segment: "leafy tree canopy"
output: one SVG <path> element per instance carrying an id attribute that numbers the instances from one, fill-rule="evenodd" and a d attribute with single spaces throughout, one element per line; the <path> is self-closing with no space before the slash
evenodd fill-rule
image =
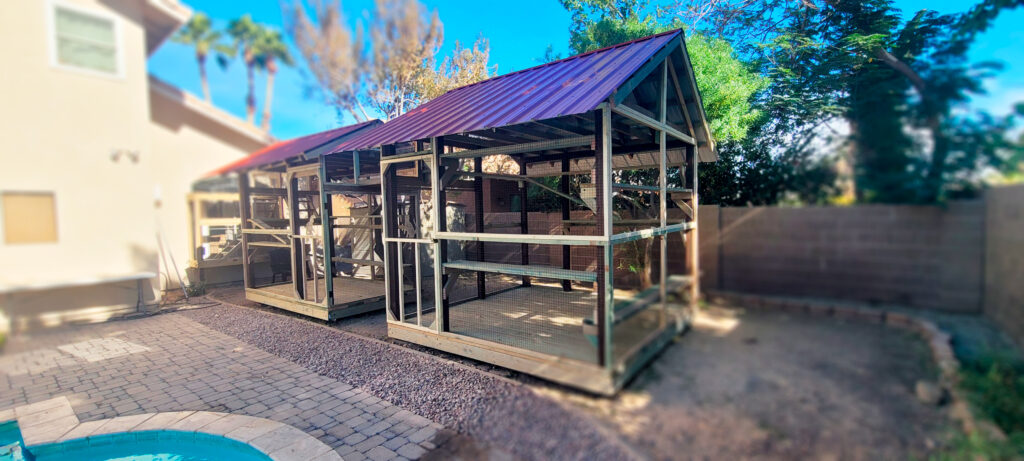
<path id="1" fill-rule="evenodd" d="M 741 60 L 727 40 L 691 30 L 687 32 L 686 44 L 712 132 L 719 146 L 719 162 L 705 165 L 700 169 L 700 194 L 704 203 L 728 205 L 771 204 L 778 202 L 788 192 L 805 202 L 821 202 L 834 178 L 830 165 L 772 154 L 771 136 L 767 133 L 768 115 L 756 105 L 771 81 L 754 70 L 754 66 Z M 662 11 L 641 0 L 563 0 L 563 6 L 572 13 L 573 25 L 571 29 L 570 48 L 577 53 L 589 51 L 684 26 L 677 18 L 665 20 Z M 620 173 L 637 177 L 645 172 Z M 647 181 L 651 178 L 621 178 Z M 679 171 L 672 169 L 669 176 L 677 175 Z"/>
<path id="2" fill-rule="evenodd" d="M 846 120 L 851 130 L 846 143 L 858 202 L 929 203 L 964 194 L 979 187 L 982 170 L 1005 168 L 1021 146 L 1006 137 L 1014 117 L 997 120 L 985 114 L 972 114 L 967 103 L 971 95 L 982 93 L 982 82 L 1000 68 L 996 63 L 969 63 L 966 52 L 977 35 L 987 29 L 1002 10 L 1022 5 L 1023 0 L 984 0 L 963 13 L 943 15 L 922 9 L 907 20 L 890 0 L 723 0 L 709 3 L 696 0 L 682 0 L 669 8 L 685 23 L 715 37 L 728 39 L 758 64 L 760 71 L 771 78 L 771 86 L 756 105 L 768 113 L 775 139 L 790 141 L 783 149 L 805 149 L 824 126 L 838 119 Z M 987 144 L 970 145 L 967 140 Z"/>
<path id="3" fill-rule="evenodd" d="M 731 46 L 727 41 L 689 32 L 686 42 L 693 66 L 696 79 L 715 140 L 720 142 L 743 139 L 759 116 L 759 111 L 751 103 L 758 92 L 766 88 L 768 81 L 736 57 Z M 677 21 L 661 21 L 658 12 L 645 1 L 639 0 L 562 0 L 563 6 L 571 12 L 573 20 L 570 38 L 570 49 L 575 53 L 582 53 L 681 27 L 681 23 Z"/>

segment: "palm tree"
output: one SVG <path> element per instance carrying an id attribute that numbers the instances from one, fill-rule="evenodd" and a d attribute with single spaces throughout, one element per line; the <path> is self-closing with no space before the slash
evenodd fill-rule
<path id="1" fill-rule="evenodd" d="M 264 106 L 261 121 L 261 128 L 266 131 L 270 131 L 271 111 L 274 81 L 279 63 L 289 66 L 293 66 L 293 60 L 280 32 L 275 30 L 263 30 L 254 45 L 256 56 L 256 65 L 267 73 Z"/>
<path id="2" fill-rule="evenodd" d="M 254 48 L 259 38 L 264 32 L 263 26 L 252 21 L 251 16 L 247 14 L 239 18 L 231 21 L 228 26 L 227 33 L 232 39 L 232 54 L 224 53 L 229 57 L 236 52 L 241 55 L 246 66 L 248 85 L 246 100 L 246 110 L 247 120 L 250 124 L 254 124 L 256 105 L 254 91 L 254 73 L 257 55 Z M 226 58 L 222 63 L 226 62 Z"/>
<path id="3" fill-rule="evenodd" d="M 174 42 L 194 47 L 196 59 L 198 64 L 203 94 L 206 101 L 212 103 L 205 65 L 206 58 L 211 51 L 223 53 L 227 52 L 226 46 L 221 43 L 222 33 L 213 29 L 210 18 L 202 12 L 198 12 L 189 19 L 188 23 L 172 38 Z"/>

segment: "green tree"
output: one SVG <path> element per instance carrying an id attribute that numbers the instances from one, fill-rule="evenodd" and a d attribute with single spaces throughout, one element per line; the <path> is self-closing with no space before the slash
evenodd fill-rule
<path id="1" fill-rule="evenodd" d="M 681 20 L 717 37 L 728 38 L 758 60 L 761 71 L 773 80 L 760 105 L 770 115 L 776 139 L 790 140 L 789 150 L 804 148 L 824 125 L 843 118 L 850 126 L 849 144 L 857 199 L 864 202 L 935 202 L 965 191 L 965 178 L 978 178 L 978 172 L 991 167 L 1000 168 L 1013 154 L 1013 143 L 997 135 L 1011 119 L 995 121 L 981 113 L 965 118 L 970 95 L 982 92 L 981 82 L 999 68 L 992 63 L 968 63 L 967 51 L 977 34 L 987 29 L 1002 10 L 1022 5 L 1022 0 L 985 0 L 964 13 L 944 15 L 923 9 L 906 21 L 890 0 L 723 0 L 707 6 L 697 0 L 685 0 L 674 6 Z M 987 140 L 990 144 L 971 148 L 960 142 L 964 139 Z"/>
<path id="2" fill-rule="evenodd" d="M 354 30 L 347 24 L 341 10 L 340 2 L 333 0 L 312 0 L 312 13 L 307 12 L 303 2 L 296 0 L 284 8 L 289 22 L 288 30 L 316 81 L 316 86 L 341 113 L 348 112 L 357 120 L 367 120 L 374 111 L 379 118 L 389 120 L 446 91 L 489 77 L 495 70 L 489 66 L 489 43 L 482 35 L 470 49 L 457 43 L 453 54 L 437 63 L 437 54 L 443 41 L 443 26 L 436 11 L 431 12 L 418 0 L 375 0 L 376 8 L 370 17 L 369 40 L 365 38 L 362 26 L 358 24 Z"/>
<path id="3" fill-rule="evenodd" d="M 213 28 L 211 20 L 205 13 L 196 12 L 172 39 L 175 42 L 194 47 L 204 98 L 207 102 L 212 102 L 205 64 L 207 58 L 211 52 L 229 52 L 226 47 L 221 41 L 223 36 L 221 32 Z"/>
<path id="4" fill-rule="evenodd" d="M 752 70 L 750 66 L 738 60 L 728 42 L 695 33 L 687 33 L 686 42 L 696 80 L 708 117 L 713 135 L 717 141 L 742 140 L 758 116 L 758 110 L 750 104 L 757 93 L 766 87 L 768 81 Z M 575 53 L 582 53 L 678 28 L 682 24 L 676 21 L 661 22 L 657 13 L 646 1 L 634 0 L 562 0 L 563 6 L 572 14 L 573 24 L 570 30 L 570 48 Z"/>
<path id="5" fill-rule="evenodd" d="M 648 36 L 672 28 L 659 23 L 655 10 L 653 11 L 646 0 L 561 0 L 563 7 L 571 13 L 572 23 L 570 30 L 570 48 L 574 55 Z"/>
<path id="6" fill-rule="evenodd" d="M 440 66 L 435 68 L 435 59 L 432 55 L 423 66 L 417 82 L 416 94 L 423 102 L 437 97 L 451 90 L 486 79 L 496 73 L 496 66 L 489 66 L 489 41 L 481 35 L 474 43 L 471 48 L 463 48 L 460 42 L 456 41 L 452 55 L 445 57 Z"/>
<path id="7" fill-rule="evenodd" d="M 279 63 L 288 66 L 293 66 L 293 60 L 287 46 L 284 42 L 281 33 L 275 30 L 263 29 L 253 44 L 256 67 L 266 72 L 265 97 L 261 122 L 261 128 L 266 131 L 270 130 L 271 117 L 274 83 Z"/>
<path id="8" fill-rule="evenodd" d="M 741 60 L 726 40 L 691 31 L 687 33 L 686 44 L 712 132 L 719 146 L 719 162 L 703 165 L 699 172 L 700 193 L 703 203 L 732 205 L 776 203 L 786 192 L 794 193 L 803 201 L 820 202 L 832 190 L 828 187 L 834 176 L 831 165 L 796 155 L 773 153 L 770 135 L 766 132 L 772 124 L 757 104 L 770 81 L 754 70 L 752 65 Z M 659 20 L 659 11 L 643 1 L 625 0 L 563 0 L 563 5 L 572 13 L 573 25 L 571 29 L 570 48 L 575 52 L 585 52 L 679 27 L 679 20 Z M 627 172 L 627 176 L 643 175 L 643 172 Z M 674 169 L 670 169 L 670 177 L 679 173 Z M 651 180 L 627 177 L 622 179 Z"/>
<path id="9" fill-rule="evenodd" d="M 227 62 L 226 58 L 240 55 L 246 67 L 247 81 L 246 108 L 246 119 L 250 124 L 254 124 L 256 108 L 254 81 L 258 55 L 255 48 L 257 42 L 265 32 L 264 27 L 252 21 L 251 16 L 247 14 L 239 18 L 231 21 L 228 26 L 227 33 L 232 39 L 232 52 L 223 54 L 225 58 L 221 61 L 223 65 Z"/>
<path id="10" fill-rule="evenodd" d="M 418 91 L 424 67 L 437 53 L 443 41 L 443 26 L 436 11 L 428 13 L 426 7 L 417 0 L 377 0 L 375 13 L 370 26 L 371 48 L 367 78 L 368 89 L 367 98 L 369 104 L 379 112 L 384 120 L 393 119 L 422 102 Z"/>

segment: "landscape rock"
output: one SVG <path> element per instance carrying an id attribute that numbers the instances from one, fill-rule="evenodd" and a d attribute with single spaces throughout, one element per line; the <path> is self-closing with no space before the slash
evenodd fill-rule
<path id="1" fill-rule="evenodd" d="M 927 405 L 939 405 L 945 400 L 946 394 L 944 389 L 936 383 L 928 381 L 920 380 L 916 382 L 915 389 L 915 393 L 919 401 Z"/>

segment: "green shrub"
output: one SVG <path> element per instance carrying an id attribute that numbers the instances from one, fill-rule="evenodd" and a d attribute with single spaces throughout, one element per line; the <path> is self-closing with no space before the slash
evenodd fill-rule
<path id="1" fill-rule="evenodd" d="M 190 297 L 196 297 L 201 296 L 205 294 L 205 283 L 194 283 L 185 286 L 185 293 Z"/>
<path id="2" fill-rule="evenodd" d="M 1015 433 L 1024 433 L 1024 365 L 1017 361 L 1001 357 L 991 357 L 983 359 L 967 361 L 963 364 L 961 375 L 961 385 L 972 405 L 999 426 L 1008 435 Z"/>
<path id="3" fill-rule="evenodd" d="M 948 454 L 954 457 L 941 459 L 986 459 L 990 460 L 1021 459 L 1024 455 L 1024 362 L 1005 356 L 990 356 L 963 361 L 960 375 L 960 386 L 978 417 L 993 421 L 1007 436 L 1007 440 L 993 440 L 977 434 L 970 436 L 961 436 L 953 440 Z"/>
<path id="4" fill-rule="evenodd" d="M 1020 453 L 1015 448 L 1012 441 L 1003 441 L 993 440 L 979 434 L 968 435 L 960 433 L 950 441 L 949 445 L 940 453 L 930 457 L 931 461 L 974 461 L 979 460 L 998 461 L 1019 459 Z"/>

